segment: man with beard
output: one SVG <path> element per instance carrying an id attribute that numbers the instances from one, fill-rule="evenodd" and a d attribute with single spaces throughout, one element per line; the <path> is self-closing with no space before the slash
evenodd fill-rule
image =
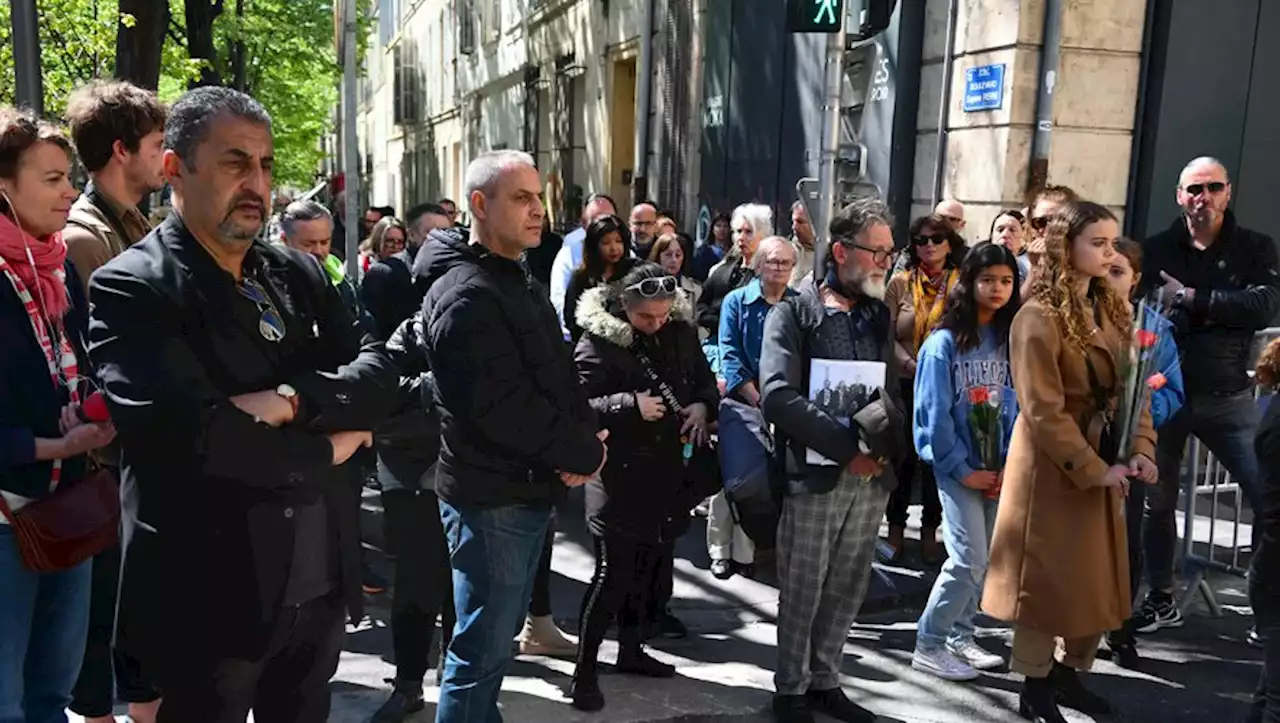
<path id="1" fill-rule="evenodd" d="M 798 289 L 804 279 L 812 273 L 815 254 L 815 233 L 804 202 L 797 200 L 791 206 L 791 216 L 793 231 L 790 241 L 796 253 L 797 262 L 792 271 L 789 286 L 794 289 Z"/>
<path id="2" fill-rule="evenodd" d="M 1143 546 L 1150 593 L 1129 623 L 1132 630 L 1146 634 L 1185 624 L 1174 596 L 1174 558 L 1178 540 L 1175 522 L 1182 457 L 1187 436 L 1195 434 L 1224 466 L 1239 485 L 1256 517 L 1264 511 L 1253 438 L 1260 418 L 1249 373 L 1254 333 L 1272 324 L 1280 308 L 1280 265 L 1272 238 L 1241 226 L 1228 206 L 1233 190 L 1222 162 L 1212 158 L 1196 158 L 1182 170 L 1175 195 L 1182 212 L 1167 231 L 1151 236 L 1145 243 L 1142 280 L 1146 293 L 1162 288 L 1164 303 L 1172 305 L 1171 315 L 1183 367 L 1187 403 L 1161 427 L 1157 447 L 1158 484 L 1148 490 Z M 1261 527 L 1255 524 L 1255 551 Z"/>
<path id="3" fill-rule="evenodd" d="M 780 593 L 774 710 L 778 723 L 812 723 L 814 709 L 842 721 L 871 723 L 876 716 L 850 701 L 839 687 L 845 640 L 866 592 L 881 517 L 896 481 L 892 469 L 904 446 L 898 382 L 892 368 L 888 309 L 882 300 L 895 253 L 889 211 L 879 199 L 863 199 L 846 206 L 830 223 L 831 242 L 817 264 L 824 272 L 804 284 L 799 295 L 780 303 L 766 319 L 760 369 L 765 418 L 775 425 L 778 452 L 785 458 L 784 502 L 777 534 L 777 556 Z M 884 362 L 887 383 L 847 422 L 820 407 L 808 394 L 811 363 L 815 359 Z M 810 464 L 805 457 L 810 448 L 832 463 Z"/>
<path id="4" fill-rule="evenodd" d="M 329 714 L 328 682 L 337 669 L 347 614 L 360 618 L 359 480 L 348 461 L 358 449 L 371 445 L 371 432 L 394 405 L 398 375 L 379 343 L 366 342 L 317 261 L 299 250 L 255 241 L 266 219 L 273 163 L 271 119 L 258 102 L 230 88 L 204 87 L 187 92 L 172 108 L 165 129 L 164 172 L 173 190 L 173 213 L 158 229 L 98 271 L 91 282 L 90 356 L 97 368 L 121 442 L 124 476 L 139 486 L 139 523 L 129 553 L 124 588 L 135 575 L 149 582 L 147 595 L 126 601 L 135 624 L 126 642 L 151 667 L 164 697 L 159 723 L 242 723 L 252 710 L 259 721 L 322 723 Z"/>
<path id="5" fill-rule="evenodd" d="M 656 206 L 652 203 L 647 201 L 634 206 L 630 213 L 629 222 L 634 253 L 637 258 L 647 259 L 651 248 L 656 238 L 658 216 Z"/>
<path id="6" fill-rule="evenodd" d="M 91 178 L 84 194 L 73 204 L 63 236 L 69 255 L 87 292 L 91 273 L 151 232 L 151 225 L 137 205 L 149 194 L 163 187 L 163 135 L 166 111 L 154 93 L 124 82 L 97 82 L 76 91 L 69 100 L 66 115 L 78 156 Z M 138 723 L 154 723 L 159 696 L 140 663 L 121 649 L 114 649 L 122 549 L 115 545 L 95 558 L 90 603 L 90 631 L 71 709 L 93 723 L 111 723 L 116 694 L 129 706 L 129 716 Z M 99 452 L 99 461 L 114 467 L 118 465 L 118 450 L 110 448 Z M 124 490 L 127 509 L 136 504 L 131 486 Z"/>

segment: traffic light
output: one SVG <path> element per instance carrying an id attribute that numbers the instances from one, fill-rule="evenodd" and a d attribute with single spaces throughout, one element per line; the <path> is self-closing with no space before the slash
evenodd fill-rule
<path id="1" fill-rule="evenodd" d="M 788 0 L 788 14 L 787 31 L 794 33 L 839 33 L 844 21 L 844 0 Z"/>

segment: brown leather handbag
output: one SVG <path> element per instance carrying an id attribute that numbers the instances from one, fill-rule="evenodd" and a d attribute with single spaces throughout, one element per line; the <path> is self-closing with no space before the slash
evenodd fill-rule
<path id="1" fill-rule="evenodd" d="M 102 466 L 77 483 L 58 486 L 52 494 L 22 507 L 15 512 L 0 498 L 0 511 L 8 521 L 14 533 L 25 567 L 36 572 L 55 572 L 70 569 L 101 552 L 118 541 L 120 516 L 119 487 L 115 472 Z"/>

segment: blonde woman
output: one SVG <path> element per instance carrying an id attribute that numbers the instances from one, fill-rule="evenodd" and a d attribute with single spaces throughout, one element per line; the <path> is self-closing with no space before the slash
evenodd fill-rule
<path id="1" fill-rule="evenodd" d="M 1015 624 L 1010 669 L 1026 676 L 1020 699 L 1020 714 L 1049 723 L 1064 723 L 1058 703 L 1094 715 L 1110 713 L 1109 702 L 1085 688 L 1077 674 L 1091 668 L 1102 633 L 1118 628 L 1130 615 L 1132 596 L 1129 583 L 1124 500 L 1131 476 L 1149 484 L 1156 480 L 1155 437 L 1148 408 L 1142 412 L 1131 456 L 1118 465 L 1105 428 L 1118 400 L 1120 359 L 1126 352 L 1132 330 L 1128 304 L 1107 282 L 1120 232 L 1116 217 L 1106 208 L 1091 202 L 1068 202 L 1051 218 L 1044 235 L 1043 255 L 1027 301 L 1015 318 L 1011 334 L 1010 357 L 1020 411 L 1010 444 L 982 604 L 987 614 Z"/>

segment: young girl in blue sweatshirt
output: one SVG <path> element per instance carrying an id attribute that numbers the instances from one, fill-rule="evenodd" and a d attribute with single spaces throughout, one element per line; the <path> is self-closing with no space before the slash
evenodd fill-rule
<path id="1" fill-rule="evenodd" d="M 1148 305 L 1145 328 L 1157 334 L 1153 369 L 1164 376 L 1165 384 L 1152 392 L 1150 404 L 1153 427 L 1158 431 L 1183 405 L 1185 398 L 1180 362 L 1172 323 L 1157 310 Z M 1116 664 L 1135 669 L 1140 661 L 1134 632 L 1151 633 L 1163 627 L 1179 627 L 1184 623 L 1182 614 L 1170 590 L 1152 590 L 1123 629 L 1111 632 L 1107 637 L 1107 647 Z M 1136 592 L 1141 581 L 1144 560 L 1142 532 L 1146 484 L 1132 484 L 1125 501 L 1129 558 L 1130 590 Z M 1123 298 L 1133 300 L 1142 277 L 1143 257 L 1142 245 L 1133 240 L 1122 237 L 1115 245 L 1116 253 L 1108 278 L 1113 289 Z"/>
<path id="2" fill-rule="evenodd" d="M 980 670 L 1002 666 L 1004 659 L 981 648 L 974 640 L 974 622 L 982 592 L 1001 479 L 1000 472 L 1018 410 L 1010 372 L 1008 350 L 1009 330 L 1019 305 L 1017 259 L 1006 247 L 984 242 L 971 250 L 961 266 L 960 279 L 949 298 L 943 319 L 920 349 L 915 383 L 913 437 L 920 458 L 933 466 L 943 507 L 942 535 L 949 556 L 936 580 L 919 623 L 912 667 L 948 680 L 972 680 Z M 990 437 L 985 463 L 975 432 Z M 974 420 L 987 420 L 982 429 L 974 430 Z"/>

